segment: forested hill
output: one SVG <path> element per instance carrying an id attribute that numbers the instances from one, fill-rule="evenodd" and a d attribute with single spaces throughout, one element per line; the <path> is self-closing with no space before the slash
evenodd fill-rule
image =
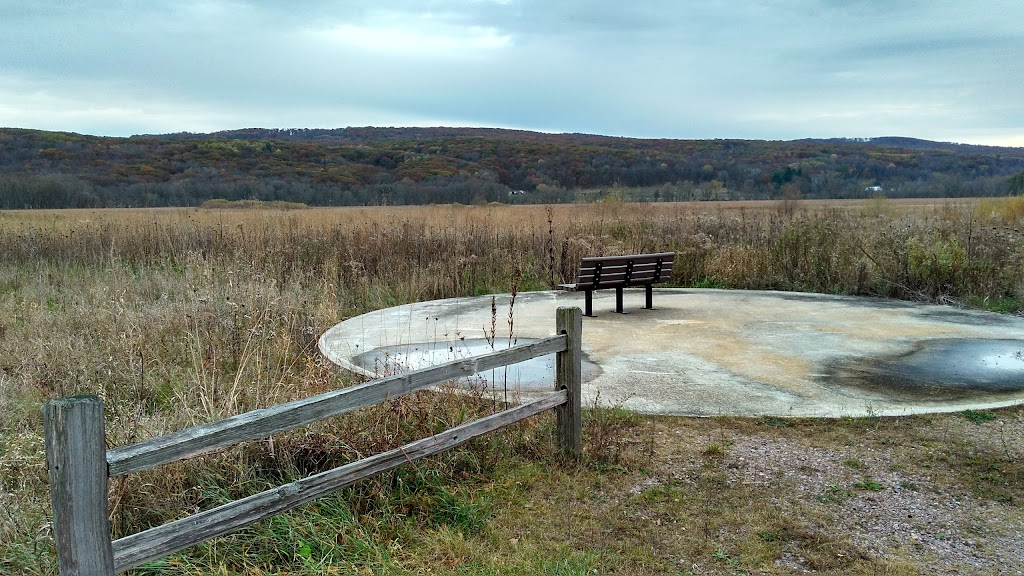
<path id="1" fill-rule="evenodd" d="M 491 128 L 422 127 L 392 128 L 363 127 L 350 127 L 333 129 L 278 129 L 252 128 L 206 133 L 193 133 L 185 132 L 169 134 L 135 136 L 132 138 L 251 140 L 281 140 L 360 143 L 391 141 L 473 137 L 525 141 L 544 141 L 557 143 L 574 142 L 616 147 L 631 148 L 647 146 L 657 148 L 666 143 L 677 142 L 702 142 L 697 140 L 640 139 L 584 134 L 547 133 L 518 130 Z M 872 138 L 855 138 L 805 139 L 796 142 L 831 144 L 862 143 L 886 147 L 915 149 L 948 150 L 969 153 L 1011 154 L 1019 157 L 1024 155 L 1024 149 L 941 142 L 905 137 L 888 136 Z M 730 142 L 765 142 L 734 140 Z M 713 140 L 719 142 L 728 140 Z"/>
<path id="2" fill-rule="evenodd" d="M 769 199 L 782 197 L 827 198 L 865 197 L 881 193 L 891 197 L 942 197 L 998 195 L 1019 191 L 1024 175 L 1024 148 L 975 146 L 893 137 L 864 140 L 842 139 L 784 141 L 635 139 L 576 134 L 551 134 L 512 130 L 463 128 L 244 129 L 206 134 L 185 133 L 114 138 L 0 127 L 0 209 L 127 206 L 190 206 L 215 198 L 299 202 L 316 205 L 588 201 L 612 194 L 635 200 Z"/>

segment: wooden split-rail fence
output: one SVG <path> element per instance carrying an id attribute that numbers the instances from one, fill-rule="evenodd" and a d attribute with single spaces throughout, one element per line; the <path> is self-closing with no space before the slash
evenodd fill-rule
<path id="1" fill-rule="evenodd" d="M 135 444 L 108 450 L 105 444 L 102 400 L 92 395 L 52 400 L 43 406 L 47 466 L 49 471 L 54 536 L 61 575 L 110 576 L 273 516 L 379 473 L 462 444 L 477 437 L 554 408 L 556 412 L 557 440 L 562 451 L 578 457 L 581 439 L 581 409 L 580 405 L 582 313 L 579 308 L 559 308 L 556 313 L 556 335 L 529 344 L 397 375 L 201 425 Z M 151 468 L 250 440 L 258 439 L 418 391 L 446 381 L 542 356 L 556 352 L 556 382 L 552 394 L 447 430 L 430 437 L 143 531 L 112 541 L 108 517 L 108 478 Z"/>

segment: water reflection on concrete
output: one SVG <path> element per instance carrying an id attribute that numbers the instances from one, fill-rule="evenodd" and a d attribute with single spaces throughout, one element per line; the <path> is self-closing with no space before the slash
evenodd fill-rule
<path id="1" fill-rule="evenodd" d="M 879 358 L 861 358 L 854 361 L 837 364 L 829 374 L 837 383 L 877 391 L 910 399 L 933 400 L 958 399 L 979 393 L 997 394 L 1024 391 L 1024 341 L 993 339 L 934 339 L 919 342 L 911 352 L 895 356 Z"/>

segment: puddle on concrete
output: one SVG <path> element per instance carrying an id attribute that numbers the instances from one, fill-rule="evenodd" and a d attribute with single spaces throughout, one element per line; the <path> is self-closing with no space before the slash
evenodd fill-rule
<path id="1" fill-rule="evenodd" d="M 468 358 L 510 348 L 509 338 L 497 337 L 493 344 L 485 339 L 463 339 L 453 342 L 423 343 L 381 347 L 358 355 L 352 359 L 356 365 L 370 372 L 381 376 L 412 371 L 444 363 Z M 506 387 L 528 390 L 546 390 L 554 387 L 555 353 L 480 373 L 474 377 L 466 378 L 462 384 L 476 386 L 486 384 L 490 389 L 500 390 Z M 584 382 L 593 377 L 600 369 L 584 355 L 582 369 Z M 511 345 L 523 345 L 538 341 L 533 338 L 517 338 Z"/>
<path id="2" fill-rule="evenodd" d="M 922 342 L 911 352 L 903 355 L 883 358 L 864 358 L 836 364 L 828 370 L 823 384 L 849 386 L 904 399 L 932 401 L 957 400 L 979 396 L 989 396 L 1024 391 L 1024 340 L 951 339 L 937 339 Z"/>

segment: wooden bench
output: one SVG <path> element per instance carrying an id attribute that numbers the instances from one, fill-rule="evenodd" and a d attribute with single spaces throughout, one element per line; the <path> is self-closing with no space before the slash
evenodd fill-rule
<path id="1" fill-rule="evenodd" d="M 559 289 L 571 291 L 585 291 L 585 315 L 592 317 L 592 294 L 594 290 L 616 288 L 616 312 L 623 313 L 623 288 L 644 285 L 646 289 L 646 309 L 653 309 L 652 300 L 652 285 L 670 280 L 675 253 L 667 252 L 663 253 L 602 257 L 590 257 L 581 259 L 576 283 L 559 285 Z"/>

